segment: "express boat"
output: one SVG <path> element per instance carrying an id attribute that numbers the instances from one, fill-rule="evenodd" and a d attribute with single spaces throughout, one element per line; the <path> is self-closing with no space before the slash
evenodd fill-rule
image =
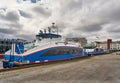
<path id="1" fill-rule="evenodd" d="M 86 56 L 88 56 L 88 54 L 84 51 L 83 47 L 82 49 L 78 43 L 66 41 L 66 40 L 62 38 L 62 36 L 58 34 L 58 30 L 57 28 L 56 32 L 52 33 L 52 28 L 56 29 L 55 28 L 55 24 L 53 23 L 54 24 L 50 27 L 48 27 L 48 33 L 45 29 L 44 32 L 40 30 L 40 31 L 36 36 L 36 41 L 28 44 L 23 45 L 22 43 L 17 44 L 17 43 L 12 44 L 12 49 L 6 52 L 4 58 L 3 63 L 3 67 L 6 68 L 17 67 L 23 65 L 40 64 L 46 62 L 57 61 L 61 60 L 65 60 L 75 58 Z"/>

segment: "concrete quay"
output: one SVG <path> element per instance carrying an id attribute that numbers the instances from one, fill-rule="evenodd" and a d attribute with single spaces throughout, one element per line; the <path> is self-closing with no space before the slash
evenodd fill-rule
<path id="1" fill-rule="evenodd" d="M 13 71 L 3 72 L 0 73 L 0 83 L 120 83 L 120 55 L 116 55 L 116 53 L 111 53 L 113 54 L 109 54 L 97 56 L 85 59 L 81 59 L 73 60 L 66 62 L 67 61 L 54 64 L 47 65 L 34 67 L 30 68 L 22 69 Z"/>

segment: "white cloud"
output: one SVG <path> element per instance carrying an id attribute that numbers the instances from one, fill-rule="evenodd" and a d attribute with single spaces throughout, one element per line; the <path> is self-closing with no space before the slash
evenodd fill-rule
<path id="1" fill-rule="evenodd" d="M 115 39 L 119 39 L 120 25 L 119 27 L 120 17 L 120 4 L 119 6 L 120 0 L 111 0 L 107 1 L 103 0 L 67 0 L 69 1 L 61 0 L 42 0 L 38 3 L 34 4 L 30 3 L 17 3 L 16 0 L 6 0 L 0 0 L 0 15 L 2 19 L 1 21 L 0 19 L 0 26 L 1 30 L 8 29 L 5 27 L 9 27 L 11 26 L 14 28 L 18 28 L 17 25 L 22 28 L 15 30 L 20 32 L 16 33 L 17 36 L 15 37 L 21 37 L 29 39 L 29 40 L 34 38 L 30 38 L 31 35 L 33 37 L 41 29 L 47 28 L 52 22 L 55 22 L 59 28 L 61 34 L 66 37 L 76 36 L 79 37 L 87 37 L 90 41 L 96 40 L 96 36 L 99 36 L 100 41 L 101 40 L 105 40 L 110 37 L 111 38 Z M 6 21 L 10 21 L 11 17 L 12 17 L 13 22 L 6 23 Z M 14 38 L 14 34 L 9 34 L 12 35 L 13 35 Z M 15 23 L 15 22 L 17 22 L 16 26 Z M 11 13 L 8 11 L 12 11 Z"/>

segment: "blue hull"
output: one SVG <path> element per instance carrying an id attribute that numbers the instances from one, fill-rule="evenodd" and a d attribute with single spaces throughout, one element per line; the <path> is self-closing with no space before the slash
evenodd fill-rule
<path id="1" fill-rule="evenodd" d="M 70 59 L 74 58 L 87 56 L 87 53 L 84 52 L 82 48 L 74 47 L 64 46 L 60 46 L 58 47 L 48 48 L 48 49 L 37 51 L 39 52 L 35 52 L 31 54 L 25 56 L 21 56 L 5 55 L 4 60 L 6 61 L 3 61 L 3 67 L 6 68 L 8 67 L 9 68 L 18 66 L 19 64 L 16 65 L 15 63 L 17 62 L 18 63 L 23 63 L 19 65 L 31 64 L 36 63 L 40 63 L 54 61 L 63 60 Z"/>

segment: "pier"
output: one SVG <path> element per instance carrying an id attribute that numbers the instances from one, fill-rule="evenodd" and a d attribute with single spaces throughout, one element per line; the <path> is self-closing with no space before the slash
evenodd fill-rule
<path id="1" fill-rule="evenodd" d="M 113 54 L 108 54 L 104 55 L 96 56 L 89 58 L 85 59 L 81 59 L 73 60 L 66 62 L 66 61 L 61 63 L 61 62 L 59 63 L 47 65 L 34 67 L 23 69 L 13 71 L 3 72 L 0 73 L 0 83 L 120 83 L 120 55 L 116 55 L 116 53 L 111 53 Z"/>

